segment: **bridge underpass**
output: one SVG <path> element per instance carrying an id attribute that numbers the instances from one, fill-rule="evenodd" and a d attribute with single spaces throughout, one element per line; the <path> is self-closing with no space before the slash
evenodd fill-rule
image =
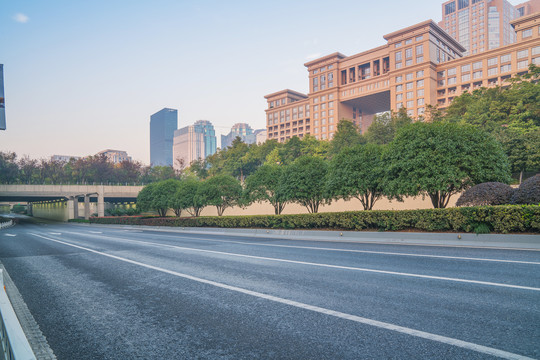
<path id="1" fill-rule="evenodd" d="M 75 219 L 82 216 L 87 219 L 96 212 L 98 216 L 104 216 L 107 203 L 117 203 L 134 202 L 143 186 L 123 186 L 101 185 L 0 185 L 0 202 L 28 202 L 28 213 L 33 216 L 59 220 Z"/>

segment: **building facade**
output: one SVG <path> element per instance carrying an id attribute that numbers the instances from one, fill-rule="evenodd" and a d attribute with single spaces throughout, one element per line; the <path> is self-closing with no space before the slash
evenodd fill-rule
<path id="1" fill-rule="evenodd" d="M 165 108 L 151 115 L 150 124 L 150 160 L 151 166 L 173 166 L 173 139 L 175 130 L 177 130 L 178 122 L 178 117 L 176 109 Z"/>
<path id="2" fill-rule="evenodd" d="M 239 137 L 244 143 L 249 144 L 256 142 L 256 136 L 252 128 L 246 123 L 237 123 L 232 126 L 230 133 L 227 135 L 221 135 L 221 149 L 224 149 L 232 145 L 232 143 L 236 137 Z"/>
<path id="3" fill-rule="evenodd" d="M 80 156 L 62 155 L 52 155 L 51 158 L 52 161 L 60 162 L 64 162 L 66 163 L 70 161 L 71 159 L 78 160 L 82 158 Z"/>
<path id="4" fill-rule="evenodd" d="M 179 129 L 174 132 L 173 156 L 174 160 L 173 165 L 174 169 L 179 169 L 184 166 L 189 166 L 194 160 L 203 159 L 215 153 L 217 149 L 216 142 L 215 130 L 212 124 L 206 120 L 199 120 L 192 125 Z"/>
<path id="5" fill-rule="evenodd" d="M 540 12 L 511 21 L 517 35 L 514 43 L 473 55 L 463 56 L 467 49 L 434 22 L 430 20 L 384 35 L 385 45 L 351 56 L 336 53 L 305 63 L 309 76 L 309 91 L 307 95 L 287 89 L 264 96 L 267 101 L 266 117 L 268 138 L 283 142 L 294 136 L 302 137 L 308 134 L 322 140 L 333 138 L 339 119 L 351 119 L 362 132 L 366 132 L 376 114 L 405 107 L 410 117 L 423 118 L 427 105 L 445 107 L 459 94 L 484 86 L 502 85 L 507 78 L 525 71 L 530 63 L 540 64 Z"/>
<path id="6" fill-rule="evenodd" d="M 116 150 L 111 149 L 107 149 L 102 151 L 101 151 L 96 154 L 98 156 L 105 156 L 108 160 L 110 162 L 114 164 L 119 164 L 122 162 L 126 161 L 131 162 L 132 158 L 128 155 L 126 151 Z"/>
<path id="7" fill-rule="evenodd" d="M 488 50 L 511 44 L 516 42 L 516 34 L 510 22 L 519 17 L 526 16 L 536 12 L 540 11 L 540 0 L 533 0 L 514 6 L 506 0 L 450 0 L 442 3 L 442 21 L 438 24 L 442 28 L 462 45 L 466 48 L 464 55 L 473 55 Z"/>

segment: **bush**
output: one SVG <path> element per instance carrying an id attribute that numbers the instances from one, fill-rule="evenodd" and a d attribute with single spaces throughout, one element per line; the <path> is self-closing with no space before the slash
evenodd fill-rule
<path id="1" fill-rule="evenodd" d="M 511 186 L 498 182 L 486 182 L 474 186 L 464 192 L 459 198 L 456 203 L 456 206 L 475 206 L 498 205 L 503 205 L 510 204 L 511 198 L 514 190 Z"/>
<path id="2" fill-rule="evenodd" d="M 540 232 L 540 206 L 528 205 L 524 206 L 502 206 L 468 207 L 441 209 L 432 209 L 392 211 L 363 211 L 332 213 L 323 213 L 284 215 L 223 216 L 181 218 L 143 217 L 90 218 L 91 223 L 160 226 L 193 227 L 251 228 L 292 229 L 368 230 L 391 231 L 408 230 L 431 231 L 451 231 L 484 233 L 492 231 L 498 233 L 521 232 Z"/>
<path id="3" fill-rule="evenodd" d="M 512 204 L 540 204 L 540 174 L 531 177 L 522 182 L 520 186 L 514 193 L 511 200 Z"/>

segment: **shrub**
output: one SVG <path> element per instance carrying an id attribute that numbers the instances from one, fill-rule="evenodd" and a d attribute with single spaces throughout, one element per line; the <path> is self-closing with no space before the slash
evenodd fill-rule
<path id="1" fill-rule="evenodd" d="M 195 227 L 250 228 L 293 229 L 369 230 L 390 231 L 409 230 L 432 231 L 451 231 L 485 233 L 492 231 L 496 233 L 523 232 L 540 232 L 540 206 L 531 205 L 521 206 L 499 206 L 467 207 L 440 209 L 369 211 L 363 211 L 332 213 L 318 213 L 287 215 L 218 216 L 182 218 L 140 217 L 126 217 L 90 218 L 91 223 L 160 226 Z"/>
<path id="2" fill-rule="evenodd" d="M 540 174 L 531 177 L 522 182 L 520 186 L 514 193 L 511 200 L 512 204 L 540 204 Z"/>
<path id="3" fill-rule="evenodd" d="M 459 198 L 456 203 L 456 206 L 474 206 L 497 205 L 503 205 L 510 204 L 511 198 L 514 190 L 511 186 L 498 182 L 486 182 L 474 186 L 464 192 Z"/>

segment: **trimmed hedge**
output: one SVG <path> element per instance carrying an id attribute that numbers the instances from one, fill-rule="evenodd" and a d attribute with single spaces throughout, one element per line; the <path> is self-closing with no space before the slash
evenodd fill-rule
<path id="1" fill-rule="evenodd" d="M 536 233 L 540 232 L 540 206 L 534 205 L 524 205 L 522 206 L 500 206 L 466 207 L 439 209 L 377 211 L 364 211 L 329 213 L 283 215 L 220 216 L 183 218 L 169 217 L 117 217 L 91 218 L 90 223 L 159 226 L 194 227 L 253 228 L 290 229 L 368 230 L 391 231 L 408 230 L 431 231 L 451 231 L 484 233 L 488 231 L 498 233 L 523 232 Z"/>

